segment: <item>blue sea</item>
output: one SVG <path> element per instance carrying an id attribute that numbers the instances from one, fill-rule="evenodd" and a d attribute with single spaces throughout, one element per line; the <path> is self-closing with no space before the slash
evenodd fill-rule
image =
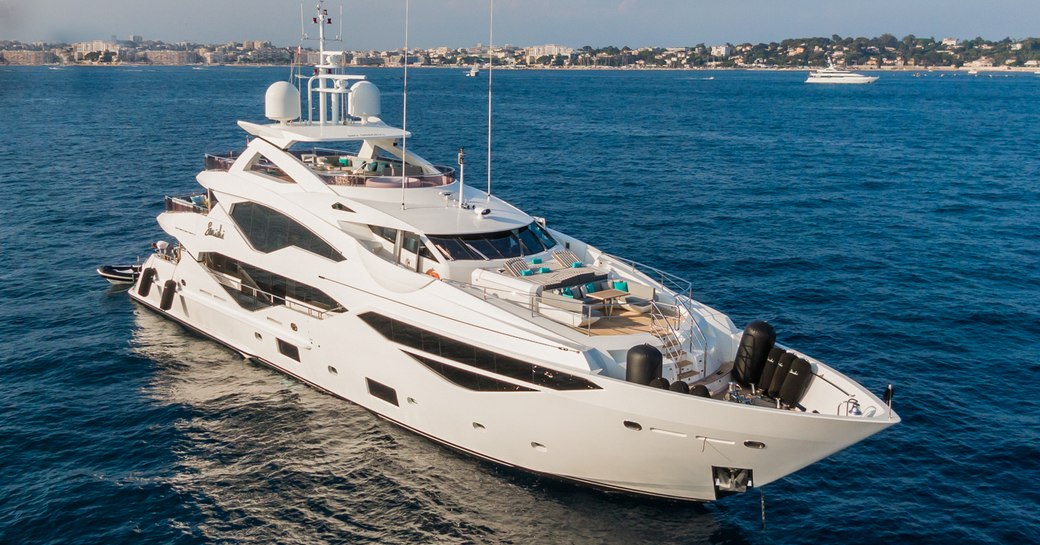
<path id="1" fill-rule="evenodd" d="M 691 279 L 698 299 L 730 314 L 739 326 L 759 318 L 773 323 L 782 342 L 830 363 L 879 394 L 891 382 L 903 423 L 763 489 L 766 524 L 758 491 L 705 505 L 644 500 L 598 492 L 509 471 L 457 454 L 261 366 L 141 309 L 93 273 L 96 266 L 146 257 L 149 243 L 165 236 L 155 223 L 164 196 L 194 191 L 204 152 L 240 149 L 246 139 L 235 120 L 262 120 L 265 86 L 289 76 L 288 68 L 0 68 L 0 544 L 274 543 L 802 543 L 1040 544 L 1040 76 L 886 73 L 869 86 L 805 86 L 805 72 L 495 71 L 492 191 L 569 233 L 611 251 Z M 487 79 L 464 77 L 463 70 L 413 69 L 408 72 L 409 148 L 440 164 L 454 164 L 458 148 L 466 148 L 468 184 L 486 185 Z M 401 124 L 402 71 L 365 71 L 382 90 L 385 120 Z"/>

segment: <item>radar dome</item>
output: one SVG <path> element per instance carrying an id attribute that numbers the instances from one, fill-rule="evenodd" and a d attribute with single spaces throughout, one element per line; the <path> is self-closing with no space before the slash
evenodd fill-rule
<path id="1" fill-rule="evenodd" d="M 291 83 L 281 81 L 270 85 L 265 94 L 265 116 L 270 119 L 285 124 L 290 121 L 300 118 L 301 114 L 300 93 Z"/>
<path id="2" fill-rule="evenodd" d="M 360 81 L 351 86 L 351 92 L 349 96 L 348 111 L 349 115 L 360 118 L 364 121 L 367 121 L 369 117 L 378 117 L 381 113 L 381 96 L 378 87 L 373 83 L 366 81 Z"/>

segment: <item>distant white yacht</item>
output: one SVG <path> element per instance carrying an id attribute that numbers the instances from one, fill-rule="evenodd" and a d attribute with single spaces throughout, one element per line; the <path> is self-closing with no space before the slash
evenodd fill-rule
<path id="1" fill-rule="evenodd" d="M 315 71 L 301 80 L 305 95 L 287 81 L 272 84 L 265 95 L 267 123 L 237 122 L 250 138 L 245 150 L 206 156 L 206 169 L 196 177 L 203 190 L 193 195 L 168 197 L 157 223 L 177 244 L 160 244 L 139 270 L 104 271 L 132 284 L 132 300 L 244 355 L 425 437 L 487 461 L 596 488 L 671 499 L 705 501 L 764 486 L 898 423 L 888 389 L 883 399 L 826 364 L 777 342 L 773 327 L 760 320 L 738 329 L 727 315 L 693 299 L 693 283 L 649 266 L 618 257 L 551 227 L 550 223 L 464 182 L 460 149 L 458 170 L 422 159 L 408 145 L 408 133 L 381 120 L 380 92 L 364 75 L 339 74 L 343 52 L 324 50 L 324 14 L 318 5 L 322 39 Z M 599 218 L 608 230 L 611 217 Z"/>
<path id="2" fill-rule="evenodd" d="M 805 83 L 838 84 L 868 84 L 877 80 L 878 76 L 868 76 L 835 67 L 832 64 L 826 68 L 811 71 Z"/>
<path id="3" fill-rule="evenodd" d="M 480 72 L 480 68 L 474 64 L 466 74 L 467 77 L 476 77 Z"/>

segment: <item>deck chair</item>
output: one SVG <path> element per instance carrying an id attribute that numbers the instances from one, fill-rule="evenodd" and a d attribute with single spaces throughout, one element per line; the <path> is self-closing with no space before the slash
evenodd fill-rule
<path id="1" fill-rule="evenodd" d="M 552 254 L 554 259 L 562 266 L 566 268 L 572 267 L 573 263 L 580 263 L 582 260 L 573 252 L 569 250 L 564 250 L 560 251 L 554 251 Z"/>
<path id="2" fill-rule="evenodd" d="M 513 275 L 517 277 L 521 277 L 525 275 L 521 272 L 529 269 L 528 265 L 524 259 L 520 258 L 514 258 L 505 262 L 504 267 Z"/>

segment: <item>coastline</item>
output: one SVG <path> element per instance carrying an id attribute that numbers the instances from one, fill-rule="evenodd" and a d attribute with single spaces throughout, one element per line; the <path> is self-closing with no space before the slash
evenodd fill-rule
<path id="1" fill-rule="evenodd" d="M 751 66 L 729 67 L 688 67 L 674 68 L 670 67 L 602 66 L 539 66 L 518 68 L 509 66 L 497 66 L 494 71 L 525 71 L 529 70 L 548 71 L 668 71 L 686 72 L 729 71 L 803 72 L 821 69 L 822 66 L 785 67 L 755 67 Z M 0 64 L 2 68 L 21 67 L 44 67 L 59 68 L 78 67 L 101 68 L 125 67 L 140 68 L 168 68 L 187 67 L 203 69 L 210 68 L 258 68 L 287 67 L 287 64 L 170 64 L 123 63 L 75 63 L 69 64 L 57 63 L 35 64 Z M 886 66 L 852 65 L 844 68 L 853 71 L 886 72 L 967 72 L 972 71 L 994 73 L 1040 73 L 1040 69 L 1033 67 L 1019 67 L 1003 66 L 999 67 L 939 66 Z M 468 70 L 472 65 L 437 66 L 429 65 L 409 65 L 409 69 L 429 69 Z M 402 69 L 401 64 L 392 66 L 348 66 L 347 69 Z"/>

